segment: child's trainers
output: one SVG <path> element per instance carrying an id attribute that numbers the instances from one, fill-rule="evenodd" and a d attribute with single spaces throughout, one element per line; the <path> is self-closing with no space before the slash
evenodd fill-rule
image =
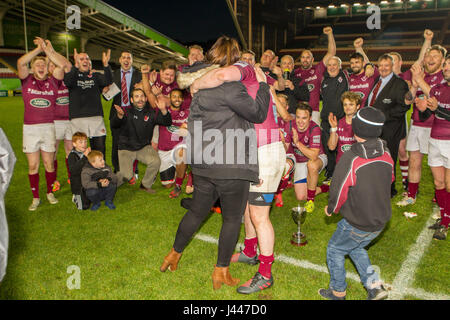
<path id="1" fill-rule="evenodd" d="M 331 289 L 319 289 L 318 293 L 323 297 L 329 300 L 346 300 L 346 296 L 340 297 L 337 296 L 333 294 L 333 290 Z"/>
<path id="2" fill-rule="evenodd" d="M 308 200 L 310 201 L 307 201 L 305 205 L 305 209 L 307 213 L 312 213 L 314 211 L 315 207 L 314 201 L 312 200 Z"/>
<path id="3" fill-rule="evenodd" d="M 106 202 L 105 200 L 105 204 L 109 209 L 113 210 L 117 208 L 116 207 L 112 201 L 108 200 Z"/>
<path id="4" fill-rule="evenodd" d="M 388 296 L 388 291 L 382 286 L 384 285 L 380 285 L 380 286 L 375 288 L 369 289 L 367 289 L 368 294 L 367 299 L 368 300 L 383 300 L 387 298 Z"/>
<path id="5" fill-rule="evenodd" d="M 94 203 L 90 209 L 90 210 L 95 211 L 99 209 L 101 205 L 101 202 L 97 203 Z"/>

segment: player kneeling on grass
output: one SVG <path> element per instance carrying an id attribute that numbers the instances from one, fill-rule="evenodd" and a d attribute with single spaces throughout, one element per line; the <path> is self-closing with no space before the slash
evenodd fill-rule
<path id="1" fill-rule="evenodd" d="M 170 198 L 177 198 L 181 193 L 181 188 L 186 172 L 187 165 L 183 159 L 186 148 L 185 144 L 183 142 L 183 136 L 187 136 L 187 121 L 189 114 L 189 109 L 180 109 L 183 102 L 183 92 L 179 89 L 173 89 L 170 93 L 170 106 L 168 109 L 172 119 L 172 126 L 159 126 L 158 153 L 161 160 L 160 173 L 161 182 L 165 188 L 170 188 L 173 186 L 174 188 L 170 194 Z"/>
<path id="2" fill-rule="evenodd" d="M 87 198 L 93 203 L 91 209 L 91 210 L 96 211 L 101 205 L 101 201 L 105 200 L 105 205 L 110 209 L 114 209 L 116 208 L 113 202 L 117 187 L 118 180 L 117 177 L 109 166 L 105 164 L 102 152 L 94 150 L 87 155 L 88 163 L 83 167 L 81 175 L 82 185 L 86 192 Z"/>
<path id="3" fill-rule="evenodd" d="M 79 210 L 85 210 L 89 208 L 90 202 L 86 195 L 86 193 L 82 186 L 81 177 L 81 173 L 83 168 L 88 162 L 87 155 L 91 152 L 91 148 L 87 147 L 87 140 L 88 138 L 86 134 L 82 132 L 77 132 L 73 135 L 72 140 L 73 148 L 69 154 L 67 159 L 68 163 L 68 168 L 71 173 L 71 190 L 73 195 L 72 200 L 75 204 Z"/>
<path id="4" fill-rule="evenodd" d="M 325 209 L 326 216 L 340 212 L 343 217 L 337 224 L 337 229 L 328 243 L 327 252 L 327 263 L 330 275 L 329 289 L 319 289 L 319 295 L 331 300 L 345 300 L 347 283 L 346 285 L 345 256 L 349 255 L 358 270 L 361 280 L 368 292 L 367 300 L 378 300 L 387 298 L 387 292 L 382 285 L 378 274 L 374 271 L 365 248 L 380 234 L 391 217 L 391 184 L 394 180 L 393 169 L 394 163 L 387 148 L 385 141 L 378 138 L 381 134 L 385 118 L 382 112 L 372 107 L 365 107 L 358 112 L 352 122 L 352 127 L 357 143 L 353 144 L 348 152 L 344 153 L 335 169 L 330 187 L 329 202 Z"/>
<path id="5" fill-rule="evenodd" d="M 333 113 L 329 113 L 329 122 L 331 126 L 330 133 L 330 137 L 328 141 L 328 147 L 331 151 L 337 149 L 336 164 L 339 160 L 344 152 L 348 151 L 356 141 L 352 128 L 352 119 L 360 107 L 361 97 L 358 93 L 347 91 L 342 94 L 341 99 L 343 106 L 345 116 L 338 121 Z"/>
<path id="6" fill-rule="evenodd" d="M 312 108 L 306 103 L 300 103 L 297 107 L 295 115 L 295 119 L 291 132 L 291 136 L 293 151 L 296 160 L 294 178 L 294 189 L 298 201 L 307 200 L 305 208 L 308 213 L 314 211 L 314 202 L 315 196 L 323 192 L 328 192 L 329 186 L 325 184 L 317 188 L 318 179 L 320 173 L 327 164 L 327 158 L 323 150 L 321 142 L 321 129 L 316 123 L 312 121 Z"/>
<path id="7" fill-rule="evenodd" d="M 151 188 L 154 182 L 159 169 L 161 162 L 157 152 L 152 148 L 151 142 L 155 125 L 171 126 L 172 122 L 170 113 L 166 110 L 165 101 L 157 100 L 157 109 L 152 109 L 147 103 L 146 95 L 142 89 L 132 89 L 130 100 L 133 106 L 126 115 L 121 107 L 114 105 L 117 112 L 111 119 L 112 128 L 119 128 L 118 151 L 120 172 L 118 173 L 119 185 L 125 180 L 129 181 L 134 178 L 133 162 L 137 160 L 147 166 L 145 174 L 141 182 L 140 188 L 151 195 L 157 192 Z"/>

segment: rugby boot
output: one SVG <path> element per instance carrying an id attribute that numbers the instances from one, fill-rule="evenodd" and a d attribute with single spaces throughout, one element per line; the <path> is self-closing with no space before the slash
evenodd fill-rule
<path id="1" fill-rule="evenodd" d="M 273 281 L 273 276 L 271 275 L 270 279 L 265 279 L 259 272 L 255 272 L 257 273 L 249 280 L 244 284 L 237 289 L 237 292 L 243 294 L 249 294 L 261 291 L 265 289 L 269 288 L 273 285 L 274 279 Z"/>
<path id="2" fill-rule="evenodd" d="M 235 286 L 239 284 L 240 280 L 236 278 L 232 278 L 230 273 L 229 271 L 229 267 L 219 267 L 215 266 L 212 276 L 213 288 L 215 290 L 217 290 L 221 288 L 222 284 L 225 284 L 229 286 Z"/>
<path id="3" fill-rule="evenodd" d="M 177 252 L 172 248 L 167 256 L 165 257 L 160 269 L 161 272 L 165 272 L 168 268 L 171 271 L 175 271 L 177 268 L 177 266 L 182 254 Z"/>

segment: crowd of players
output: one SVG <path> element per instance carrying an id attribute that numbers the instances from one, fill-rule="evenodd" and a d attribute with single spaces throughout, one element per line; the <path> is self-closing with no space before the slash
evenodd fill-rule
<path id="1" fill-rule="evenodd" d="M 336 164 L 356 141 L 351 123 L 359 110 L 370 106 L 381 111 L 385 117 L 381 138 L 385 140 L 394 164 L 399 160 L 405 194 L 398 206 L 414 205 L 418 193 L 423 155 L 428 154 L 428 163 L 434 178 L 435 198 L 441 213 L 433 227 L 435 239 L 445 240 L 450 220 L 450 58 L 442 46 L 432 44 L 433 33 L 429 30 L 424 31 L 424 43 L 417 60 L 408 71 L 401 73 L 402 60 L 400 53 L 392 52 L 381 55 L 376 65 L 370 62 L 363 49 L 363 38 L 354 40 L 355 51 L 350 57 L 350 69 L 344 71 L 340 57 L 336 57 L 336 47 L 332 29 L 327 27 L 322 31 L 328 36 L 328 51 L 322 60 L 315 64 L 312 52 L 304 49 L 300 57 L 300 66 L 295 70 L 293 56 L 285 55 L 280 60 L 272 50 L 265 50 L 257 64 L 253 51 L 243 51 L 238 62 L 218 68 L 215 64 L 204 69 L 203 49 L 196 45 L 189 47 L 188 64 L 179 67 L 172 61 L 166 61 L 158 72 L 144 64 L 139 71 L 133 67 L 132 53 L 124 50 L 119 59 L 120 69 L 113 72 L 109 65 L 110 51 L 102 53 L 103 72 L 94 71 L 88 54 L 74 51 L 74 66 L 54 50 L 48 40 L 35 38 L 36 48 L 17 60 L 25 107 L 23 133 L 23 150 L 28 159 L 30 187 L 34 198 L 28 210 L 35 211 L 40 203 L 38 170 L 41 156 L 44 163 L 48 202 L 57 204 L 54 192 L 58 190 L 56 154 L 60 140 L 64 140 L 67 168 L 75 205 L 80 209 L 98 209 L 102 200 L 112 210 L 115 189 L 124 183 L 135 184 L 137 179 L 137 162 L 147 166 L 139 189 L 151 194 L 157 192 L 151 188 L 159 171 L 161 183 L 172 190 L 169 197 L 176 198 L 182 193 L 181 188 L 187 177 L 186 194 L 194 191 L 192 174 L 187 163 L 184 139 L 188 134 L 189 107 L 197 91 L 217 87 L 227 82 L 239 81 L 244 84 L 249 94 L 255 98 L 257 88 L 252 87 L 261 68 L 270 87 L 271 104 L 265 121 L 253 124 L 257 134 L 260 185 L 252 183 L 244 216 L 245 233 L 244 250 L 231 256 L 231 261 L 260 265 L 257 274 L 237 290 L 241 293 L 250 293 L 262 290 L 273 285 L 271 270 L 275 235 L 269 217 L 270 205 L 283 206 L 282 192 L 293 184 L 297 201 L 303 201 L 307 212 L 315 211 L 314 196 L 329 191 Z M 112 136 L 112 170 L 104 163 L 106 132 L 100 94 L 109 90 L 114 83 L 120 91 L 114 98 L 109 118 Z M 175 269 L 181 253 L 173 251 L 166 258 L 160 270 Z M 406 112 L 414 105 L 410 128 L 407 134 Z M 391 198 L 396 195 L 394 166 L 394 179 L 391 185 Z M 319 174 L 325 169 L 325 181 L 319 184 Z"/>

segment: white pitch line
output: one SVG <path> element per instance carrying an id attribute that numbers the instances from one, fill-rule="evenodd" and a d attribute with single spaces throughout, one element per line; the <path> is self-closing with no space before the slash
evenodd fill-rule
<path id="1" fill-rule="evenodd" d="M 275 255 L 275 260 L 292 265 L 306 269 L 311 269 L 320 272 L 329 274 L 328 268 L 325 266 L 315 264 L 310 262 L 306 260 L 300 260 L 287 256 L 280 254 Z M 218 244 L 218 239 L 208 235 L 202 234 L 198 234 L 194 237 L 203 241 L 215 244 Z M 356 274 L 351 272 L 347 272 L 346 276 L 347 278 L 355 281 L 360 282 L 360 277 Z M 244 244 L 238 243 L 236 246 L 236 250 L 239 250 Z"/>
<path id="2" fill-rule="evenodd" d="M 433 299 L 437 299 L 437 296 L 446 296 L 444 295 L 437 295 L 428 293 L 424 294 L 425 291 L 410 288 L 414 281 L 415 272 L 426 250 L 432 242 L 433 231 L 427 228 L 435 221 L 431 214 L 423 229 L 416 240 L 415 244 L 411 246 L 408 254 L 396 276 L 392 284 L 393 289 L 390 293 L 389 298 L 391 300 L 400 300 L 408 293 L 415 293 L 420 294 L 420 298 Z"/>

